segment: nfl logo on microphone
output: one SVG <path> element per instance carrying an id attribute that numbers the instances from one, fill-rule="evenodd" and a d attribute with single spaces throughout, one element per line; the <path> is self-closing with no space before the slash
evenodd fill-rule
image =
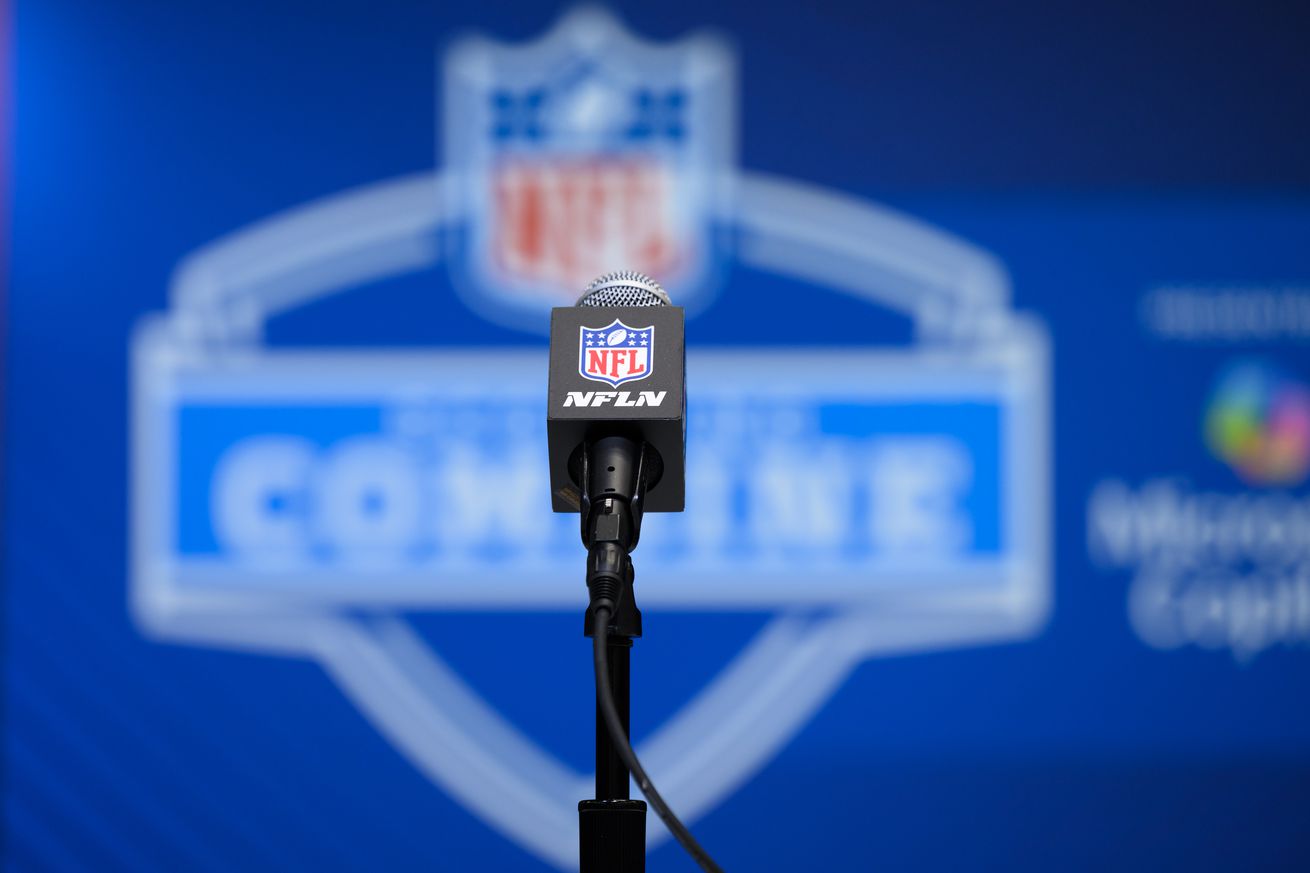
<path id="1" fill-rule="evenodd" d="M 604 382 L 616 387 L 621 384 L 647 378 L 652 370 L 654 339 L 654 326 L 639 329 L 630 327 L 616 318 L 610 325 L 600 328 L 580 327 L 579 356 L 579 372 L 584 378 Z"/>

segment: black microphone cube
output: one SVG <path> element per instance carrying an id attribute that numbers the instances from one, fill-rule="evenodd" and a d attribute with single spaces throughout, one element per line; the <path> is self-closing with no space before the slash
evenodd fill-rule
<path id="1" fill-rule="evenodd" d="M 676 306 L 619 307 L 574 306 L 552 309 L 547 421 L 552 503 L 555 512 L 577 512 L 580 507 L 580 491 L 570 472 L 570 460 L 583 441 L 615 434 L 646 442 L 658 452 L 664 468 L 660 477 L 647 491 L 645 512 L 682 512 L 685 502 L 685 358 L 684 309 Z"/>

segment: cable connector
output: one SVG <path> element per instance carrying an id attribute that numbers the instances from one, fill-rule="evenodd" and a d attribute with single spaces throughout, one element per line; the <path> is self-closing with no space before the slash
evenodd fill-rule
<path id="1" fill-rule="evenodd" d="M 641 614 L 636 604 L 633 588 L 634 571 L 632 562 L 626 550 L 614 541 L 600 541 L 593 544 L 588 554 L 586 583 L 590 594 L 589 606 L 585 617 L 584 633 L 588 636 L 592 634 L 596 612 L 602 608 L 610 614 L 609 631 L 613 635 L 631 638 L 640 637 L 642 633 Z"/>
<path id="2" fill-rule="evenodd" d="M 574 455 L 576 463 L 570 471 L 580 490 L 580 531 L 583 544 L 589 549 L 598 542 L 609 540 L 618 543 L 627 553 L 635 549 L 639 539 L 647 489 L 662 476 L 662 463 L 657 452 L 650 445 L 621 436 L 612 435 L 585 442 Z"/>

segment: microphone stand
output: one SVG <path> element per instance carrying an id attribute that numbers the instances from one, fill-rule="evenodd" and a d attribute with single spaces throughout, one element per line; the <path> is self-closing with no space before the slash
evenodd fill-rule
<path id="1" fill-rule="evenodd" d="M 645 873 L 645 824 L 647 804 L 641 800 L 630 799 L 630 773 L 613 745 L 597 701 L 596 710 L 595 763 L 595 798 L 579 802 L 580 848 L 580 873 Z M 626 733 L 630 725 L 630 657 L 633 638 L 641 636 L 641 617 L 633 596 L 631 562 L 627 561 L 626 579 L 619 601 L 619 611 L 611 620 L 607 646 L 610 687 Z M 588 607 L 586 623 L 586 636 L 592 637 L 592 608 Z"/>
<path id="2" fill-rule="evenodd" d="M 636 546 L 648 473 L 653 470 L 658 477 L 658 460 L 644 445 L 622 437 L 608 437 L 583 446 L 579 481 L 583 483 L 581 514 L 583 542 L 588 548 L 587 584 L 592 597 L 585 616 L 584 634 L 592 638 L 595 603 L 602 600 L 612 603 L 606 654 L 611 690 L 625 733 L 630 736 L 630 657 L 633 639 L 641 636 L 642 624 L 633 589 L 634 569 L 628 552 Z M 645 828 L 647 803 L 630 798 L 630 772 L 614 746 L 597 699 L 595 749 L 595 798 L 579 802 L 580 873 L 645 873 Z"/>

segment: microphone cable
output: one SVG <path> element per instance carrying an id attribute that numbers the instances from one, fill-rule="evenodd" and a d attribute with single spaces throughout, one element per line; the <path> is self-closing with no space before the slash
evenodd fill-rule
<path id="1" fill-rule="evenodd" d="M 644 795 L 669 830 L 688 854 L 706 873 L 723 873 L 722 869 L 710 856 L 668 806 L 654 786 L 637 757 L 623 726 L 611 689 L 607 651 L 607 643 L 611 610 L 606 605 L 594 608 L 593 645 L 597 698 L 611 741 Z"/>

